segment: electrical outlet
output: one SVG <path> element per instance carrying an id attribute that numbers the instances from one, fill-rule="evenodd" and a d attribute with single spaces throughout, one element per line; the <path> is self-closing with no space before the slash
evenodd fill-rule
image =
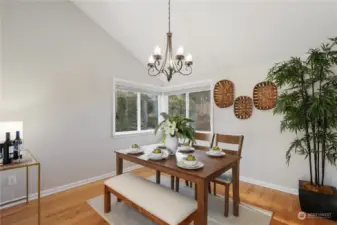
<path id="1" fill-rule="evenodd" d="M 16 175 L 12 175 L 8 177 L 8 184 L 9 186 L 14 185 L 17 183 Z"/>

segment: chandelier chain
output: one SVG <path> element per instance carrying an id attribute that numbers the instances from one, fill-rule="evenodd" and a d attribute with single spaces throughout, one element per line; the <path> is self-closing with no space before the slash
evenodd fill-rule
<path id="1" fill-rule="evenodd" d="M 168 20 L 169 32 L 171 32 L 171 23 L 170 18 L 171 20 L 171 14 L 170 16 L 171 12 L 171 8 L 170 4 L 171 0 L 169 0 L 168 5 L 168 10 L 169 8 L 168 12 L 169 10 L 168 16 Z"/>

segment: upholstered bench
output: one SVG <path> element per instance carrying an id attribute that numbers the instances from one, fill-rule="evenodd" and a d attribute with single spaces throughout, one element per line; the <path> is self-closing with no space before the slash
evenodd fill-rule
<path id="1" fill-rule="evenodd" d="M 104 184 L 104 207 L 105 213 L 111 212 L 111 199 L 110 194 L 113 194 L 120 200 L 134 208 L 156 223 L 164 225 L 187 225 L 196 220 L 197 203 L 195 200 L 182 195 L 169 189 L 142 178 L 129 173 L 127 173 L 108 179 Z"/>

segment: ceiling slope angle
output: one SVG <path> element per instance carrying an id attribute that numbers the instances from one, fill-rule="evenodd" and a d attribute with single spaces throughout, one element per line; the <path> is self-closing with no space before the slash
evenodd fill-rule
<path id="1" fill-rule="evenodd" d="M 290 56 L 302 56 L 310 47 L 314 47 L 329 37 L 337 36 L 334 28 L 337 21 L 337 1 L 260 1 L 256 0 L 244 1 L 201 1 L 195 0 L 185 1 L 171 0 L 171 24 L 173 36 L 173 49 L 176 50 L 181 44 L 193 54 L 194 65 L 193 72 L 209 73 L 232 66 L 236 66 L 271 63 L 286 59 Z M 168 28 L 167 1 L 161 0 L 149 0 L 143 1 L 137 0 L 119 1 L 115 0 L 105 1 L 71 0 L 74 4 L 90 17 L 93 21 L 107 31 L 112 37 L 118 41 L 139 60 L 144 64 L 145 69 L 152 50 L 158 44 L 163 50 L 165 47 L 166 35 Z"/>

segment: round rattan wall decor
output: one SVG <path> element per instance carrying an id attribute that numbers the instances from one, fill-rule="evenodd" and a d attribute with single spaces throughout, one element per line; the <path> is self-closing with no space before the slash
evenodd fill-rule
<path id="1" fill-rule="evenodd" d="M 234 83 L 228 80 L 221 80 L 216 83 L 214 89 L 214 101 L 216 105 L 220 108 L 226 108 L 232 105 L 233 105 L 234 99 Z"/>
<path id="2" fill-rule="evenodd" d="M 251 117 L 253 109 L 253 99 L 248 96 L 240 96 L 236 98 L 234 104 L 234 112 L 235 116 L 239 119 L 247 119 Z"/>
<path id="3" fill-rule="evenodd" d="M 253 101 L 256 108 L 260 110 L 266 110 L 274 108 L 276 104 L 277 96 L 277 87 L 274 83 L 267 81 L 266 82 L 262 82 L 257 84 L 254 88 L 253 93 Z"/>

